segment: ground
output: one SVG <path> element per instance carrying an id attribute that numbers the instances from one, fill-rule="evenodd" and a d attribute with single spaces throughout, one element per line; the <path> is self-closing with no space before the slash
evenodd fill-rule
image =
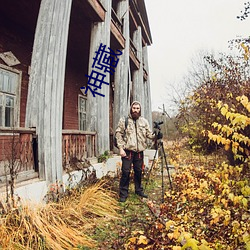
<path id="1" fill-rule="evenodd" d="M 98 227 L 94 228 L 91 234 L 94 239 L 98 242 L 98 247 L 95 249 L 102 250 L 115 249 L 120 250 L 125 249 L 125 246 L 131 236 L 131 235 L 142 232 L 146 232 L 150 226 L 158 218 L 156 218 L 159 214 L 159 208 L 161 204 L 163 196 L 162 191 L 163 191 L 169 188 L 168 176 L 164 174 L 162 184 L 162 178 L 161 171 L 153 171 L 144 175 L 143 184 L 144 190 L 148 197 L 147 199 L 138 197 L 134 192 L 133 176 L 131 180 L 129 192 L 129 196 L 126 201 L 127 202 L 121 203 L 119 202 L 121 217 L 122 219 L 118 221 L 112 221 L 103 225 L 98 225 Z M 110 178 L 106 177 L 107 185 L 115 192 L 117 200 L 119 199 L 118 195 L 119 177 L 115 178 Z"/>

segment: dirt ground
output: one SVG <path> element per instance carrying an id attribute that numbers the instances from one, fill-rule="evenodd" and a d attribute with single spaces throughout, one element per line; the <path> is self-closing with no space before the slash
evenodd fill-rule
<path id="1" fill-rule="evenodd" d="M 133 173 L 131 175 L 131 181 L 129 191 L 129 195 L 125 203 L 118 203 L 120 207 L 120 212 L 122 219 L 118 221 L 112 221 L 103 225 L 99 225 L 92 231 L 92 236 L 98 243 L 98 247 L 95 249 L 102 250 L 115 249 L 120 250 L 125 249 L 125 245 L 133 233 L 140 231 L 146 232 L 148 228 L 152 225 L 159 215 L 160 208 L 163 198 L 164 191 L 170 188 L 169 184 L 169 180 L 166 169 L 163 172 L 163 176 L 161 169 L 144 174 L 143 183 L 144 192 L 148 195 L 148 199 L 138 197 L 134 192 Z M 118 195 L 119 177 L 114 178 L 106 177 L 110 189 L 116 193 L 117 200 L 119 199 Z"/>

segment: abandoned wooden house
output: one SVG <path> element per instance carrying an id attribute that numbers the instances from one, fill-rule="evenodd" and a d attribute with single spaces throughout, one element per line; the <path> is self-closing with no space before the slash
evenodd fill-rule
<path id="1" fill-rule="evenodd" d="M 4 183 L 9 166 L 18 163 L 19 180 L 22 181 L 33 178 L 44 180 L 49 184 L 61 180 L 66 167 L 71 159 L 90 158 L 98 156 L 106 150 L 113 150 L 113 132 L 120 117 L 126 115 L 133 100 L 138 100 L 142 103 L 144 116 L 151 122 L 151 109 L 149 71 L 147 52 L 147 47 L 152 41 L 144 0 L 12 0 L 2 0 L 0 7 L 0 158 L 0 185 Z M 106 73 L 105 78 L 96 89 L 102 96 L 98 94 L 94 95 L 90 90 L 86 93 L 89 78 L 93 69 L 94 58 L 102 44 L 111 55 L 118 51 L 115 70 Z"/>

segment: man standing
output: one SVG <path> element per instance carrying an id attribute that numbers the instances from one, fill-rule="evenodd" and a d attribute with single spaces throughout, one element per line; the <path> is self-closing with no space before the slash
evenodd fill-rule
<path id="1" fill-rule="evenodd" d="M 120 202 L 125 202 L 128 196 L 130 177 L 131 168 L 133 163 L 134 177 L 135 193 L 142 197 L 147 198 L 147 194 L 144 194 L 143 189 L 141 184 L 142 176 L 143 156 L 143 152 L 147 146 L 147 139 L 155 139 L 155 136 L 150 129 L 149 124 L 147 120 L 141 116 L 141 105 L 138 101 L 134 101 L 131 105 L 129 117 L 127 118 L 124 117 L 119 120 L 118 126 L 115 133 L 120 154 L 122 158 L 122 172 L 120 180 L 119 189 Z M 125 120 L 127 119 L 127 123 L 125 126 Z"/>

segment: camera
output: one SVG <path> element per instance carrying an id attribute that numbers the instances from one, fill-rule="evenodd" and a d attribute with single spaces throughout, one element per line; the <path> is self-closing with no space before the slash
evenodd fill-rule
<path id="1" fill-rule="evenodd" d="M 160 126 L 161 125 L 163 124 L 163 121 L 157 122 L 158 121 L 154 121 L 154 129 L 156 129 L 160 130 L 161 129 Z"/>
<path id="2" fill-rule="evenodd" d="M 154 133 L 156 136 L 155 140 L 156 138 L 156 140 L 164 138 L 163 137 L 163 135 L 160 130 L 161 130 L 160 125 L 164 124 L 163 123 L 163 121 L 159 121 L 158 123 L 158 121 L 154 121 L 154 129 L 155 129 Z"/>

